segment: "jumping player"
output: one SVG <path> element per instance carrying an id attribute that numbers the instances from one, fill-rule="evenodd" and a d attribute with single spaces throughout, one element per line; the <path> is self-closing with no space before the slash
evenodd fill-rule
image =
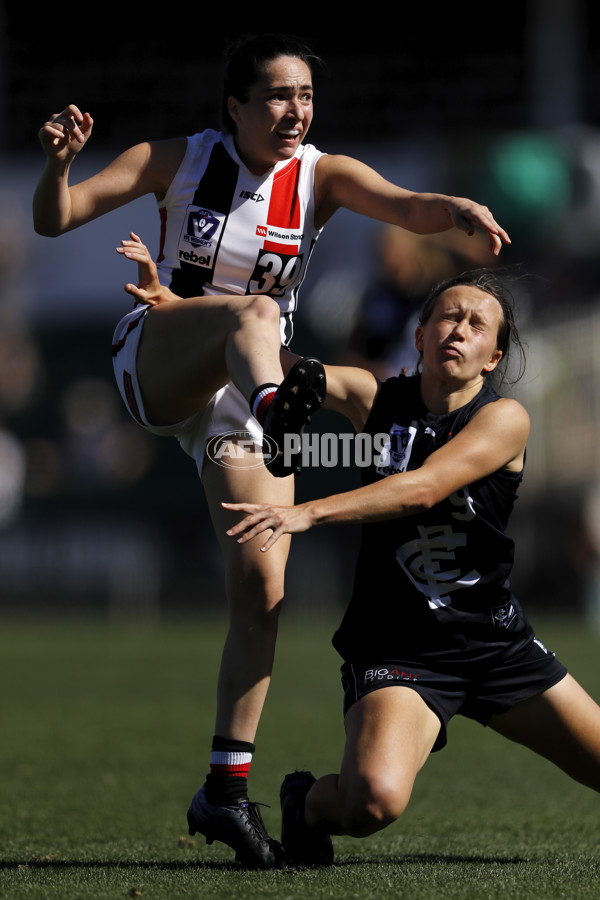
<path id="1" fill-rule="evenodd" d="M 70 165 L 92 135 L 93 119 L 72 103 L 45 123 L 39 136 L 48 160 L 34 197 L 34 222 L 37 232 L 56 237 L 148 193 L 156 195 L 162 223 L 158 263 L 162 284 L 184 299 L 137 297 L 143 301 L 116 326 L 113 351 L 115 374 L 127 408 L 138 422 L 155 433 L 175 435 L 197 464 L 224 556 L 230 626 L 222 655 L 209 777 L 192 802 L 190 828 L 231 845 L 244 865 L 269 867 L 277 863 L 277 848 L 264 832 L 257 809 L 248 799 L 247 783 L 257 727 L 270 680 L 290 539 L 281 539 L 270 554 L 260 553 L 253 544 L 238 545 L 222 537 L 235 519 L 219 505 L 223 497 L 279 504 L 292 504 L 294 467 L 257 467 L 246 437 L 262 440 L 262 426 L 285 428 L 272 411 L 276 389 L 283 377 L 277 345 L 290 342 L 299 291 L 313 247 L 324 225 L 340 207 L 422 234 L 456 228 L 471 234 L 476 227 L 489 235 L 491 253 L 497 254 L 509 238 L 486 208 L 468 199 L 412 192 L 395 186 L 355 159 L 322 153 L 304 142 L 313 116 L 312 51 L 296 38 L 277 34 L 246 37 L 229 49 L 223 89 L 222 130 L 207 130 L 191 137 L 139 144 L 125 151 L 104 170 L 78 184 L 69 185 Z M 229 467 L 218 466 L 205 455 L 206 442 L 212 436 L 240 431 L 244 438 Z M 317 407 L 320 391 L 316 367 L 309 405 Z M 134 237 L 121 248 L 135 255 Z"/>
<path id="2" fill-rule="evenodd" d="M 266 505 L 225 503 L 224 507 L 247 514 L 228 534 L 268 552 L 282 536 L 329 523 L 363 523 L 363 536 L 351 601 L 332 642 L 342 657 L 346 743 L 340 772 L 315 779 L 311 772 L 295 772 L 285 777 L 281 788 L 282 842 L 290 863 L 326 864 L 334 858 L 330 835 L 366 836 L 382 829 L 401 815 L 409 800 L 415 778 L 430 753 L 445 746 L 447 723 L 454 714 L 470 717 L 546 757 L 579 782 L 600 791 L 600 709 L 535 635 L 509 585 L 514 546 L 505 529 L 522 479 L 529 422 L 525 409 L 515 399 L 501 398 L 487 382 L 513 346 L 521 347 L 509 295 L 495 274 L 479 270 L 434 287 L 422 310 L 415 343 L 423 358 L 420 375 L 394 377 L 381 384 L 371 374 L 359 369 L 327 367 L 327 406 L 347 415 L 360 433 L 389 435 L 387 447 L 364 473 L 362 488 L 287 508 Z"/>

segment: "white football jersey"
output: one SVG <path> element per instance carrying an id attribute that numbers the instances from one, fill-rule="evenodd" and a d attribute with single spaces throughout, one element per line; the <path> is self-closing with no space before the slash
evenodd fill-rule
<path id="1" fill-rule="evenodd" d="M 245 294 L 266 293 L 276 300 L 282 311 L 282 342 L 288 345 L 292 335 L 292 313 L 296 310 L 298 294 L 314 244 L 320 232 L 314 225 L 314 171 L 321 152 L 311 145 L 301 145 L 292 159 L 278 163 L 264 175 L 253 175 L 239 158 L 231 135 L 211 129 L 189 137 L 185 157 L 164 199 L 159 205 L 161 220 L 161 240 L 157 264 L 161 281 L 182 297 L 222 293 Z"/>

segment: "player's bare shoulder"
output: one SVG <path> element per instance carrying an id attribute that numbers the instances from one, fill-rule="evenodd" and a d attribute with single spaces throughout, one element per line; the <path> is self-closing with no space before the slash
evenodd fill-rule
<path id="1" fill-rule="evenodd" d="M 187 149 L 187 138 L 182 136 L 174 138 L 150 142 L 148 146 L 149 154 L 149 162 L 155 177 L 157 186 L 154 192 L 158 200 L 162 200 L 181 165 Z"/>
<path id="2" fill-rule="evenodd" d="M 524 406 L 514 398 L 502 397 L 495 402 L 487 404 L 473 417 L 480 420 L 480 424 L 500 441 L 507 449 L 509 458 L 503 468 L 512 471 L 521 471 L 523 467 L 525 450 L 530 432 L 530 417 Z"/>
<path id="3" fill-rule="evenodd" d="M 512 423 L 514 427 L 529 433 L 530 427 L 530 417 L 525 407 L 516 398 L 502 397 L 495 402 L 497 403 L 491 405 L 503 418 L 508 423 Z"/>
<path id="4" fill-rule="evenodd" d="M 318 228 L 322 227 L 343 204 L 338 194 L 338 184 L 339 180 L 350 176 L 356 165 L 361 165 L 353 158 L 337 154 L 324 154 L 318 159 L 315 169 L 314 183 L 315 197 L 315 222 Z"/>

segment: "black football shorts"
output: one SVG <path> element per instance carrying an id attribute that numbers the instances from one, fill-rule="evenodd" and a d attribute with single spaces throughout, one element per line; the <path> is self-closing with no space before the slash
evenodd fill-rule
<path id="1" fill-rule="evenodd" d="M 344 715 L 355 702 L 368 693 L 391 686 L 404 686 L 417 691 L 439 718 L 442 726 L 432 751 L 443 749 L 447 741 L 447 726 L 453 715 L 462 715 L 487 725 L 492 715 L 506 712 L 516 704 L 539 694 L 556 684 L 567 674 L 567 669 L 535 638 L 528 648 L 513 656 L 505 656 L 499 661 L 492 660 L 488 665 L 476 664 L 457 664 L 432 667 L 430 660 L 426 666 L 408 660 L 390 660 L 346 662 L 341 667 L 342 683 L 344 690 Z"/>

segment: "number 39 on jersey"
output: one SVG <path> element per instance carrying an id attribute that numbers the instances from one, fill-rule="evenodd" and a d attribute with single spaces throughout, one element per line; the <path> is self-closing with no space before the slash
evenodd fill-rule
<path id="1" fill-rule="evenodd" d="M 267 293 L 274 297 L 282 296 L 297 284 L 301 276 L 303 259 L 303 255 L 290 255 L 279 253 L 269 250 L 264 250 L 260 253 L 249 284 L 249 293 Z"/>

